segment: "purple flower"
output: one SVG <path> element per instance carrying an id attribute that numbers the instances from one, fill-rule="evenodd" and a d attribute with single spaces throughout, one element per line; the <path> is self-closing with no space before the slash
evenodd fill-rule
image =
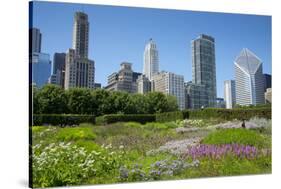
<path id="1" fill-rule="evenodd" d="M 231 155 L 235 156 L 239 158 L 244 158 L 251 159 L 256 157 L 257 155 L 257 150 L 255 147 L 247 145 L 232 144 L 216 145 L 200 144 L 202 145 L 197 146 L 193 146 L 189 148 L 186 154 L 188 156 L 194 159 L 205 157 L 208 157 L 214 159 L 220 159 L 226 157 L 227 155 Z"/>

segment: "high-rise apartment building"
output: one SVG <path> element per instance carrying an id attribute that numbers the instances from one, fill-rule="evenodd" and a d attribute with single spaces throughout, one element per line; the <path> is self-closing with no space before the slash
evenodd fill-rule
<path id="1" fill-rule="evenodd" d="M 159 71 L 159 64 L 158 51 L 155 43 L 151 38 L 147 44 L 146 44 L 144 52 L 143 72 L 143 74 L 150 80 L 151 80 L 153 75 L 157 74 Z"/>
<path id="2" fill-rule="evenodd" d="M 234 108 L 236 101 L 236 96 L 235 85 L 235 81 L 233 80 L 227 80 L 225 81 L 224 82 L 224 99 L 226 104 L 226 108 L 229 109 L 230 109 Z"/>
<path id="3" fill-rule="evenodd" d="M 88 52 L 89 32 L 89 28 L 88 15 L 82 12 L 76 12 L 74 17 L 73 36 L 73 49 L 69 49 L 66 55 L 65 62 L 65 90 L 74 87 L 81 87 L 95 89 L 95 61 L 88 59 Z"/>
<path id="4" fill-rule="evenodd" d="M 236 103 L 240 105 L 251 105 L 264 104 L 264 77 L 262 71 L 262 61 L 252 52 L 248 49 L 244 48 L 237 57 L 234 62 L 235 68 L 235 73 L 236 95 Z"/>
<path id="5" fill-rule="evenodd" d="M 214 107 L 216 103 L 217 92 L 216 91 L 216 73 L 215 52 L 215 41 L 213 37 L 203 34 L 201 34 L 198 38 L 192 41 L 192 82 L 195 84 L 205 85 L 207 94 L 208 106 L 210 107 Z"/>
<path id="6" fill-rule="evenodd" d="M 162 72 L 159 73 L 155 75 L 153 75 L 152 80 L 152 90 L 155 91 L 161 92 L 165 94 L 175 96 L 177 100 L 178 105 L 181 110 L 185 109 L 185 102 L 184 83 L 184 76 L 175 74 L 174 73 L 162 71 Z"/>

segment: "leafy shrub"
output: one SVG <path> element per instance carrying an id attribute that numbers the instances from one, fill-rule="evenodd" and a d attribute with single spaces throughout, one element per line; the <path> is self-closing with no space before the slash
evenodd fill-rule
<path id="1" fill-rule="evenodd" d="M 97 124 L 107 124 L 119 122 L 136 122 L 141 123 L 143 124 L 147 122 L 151 122 L 155 121 L 155 115 L 151 114 L 107 114 L 109 115 L 98 116 L 96 120 Z"/>
<path id="2" fill-rule="evenodd" d="M 183 113 L 181 111 L 177 111 L 175 112 L 171 112 L 161 113 L 157 113 L 156 116 L 156 121 L 159 122 L 164 122 L 171 121 L 182 120 L 183 118 Z"/>
<path id="3" fill-rule="evenodd" d="M 61 128 L 57 133 L 55 137 L 60 141 L 75 141 L 80 139 L 89 140 L 93 140 L 97 137 L 96 136 L 93 132 L 93 129 L 89 127 L 69 127 L 65 128 Z"/>
<path id="4" fill-rule="evenodd" d="M 216 131 L 211 133 L 206 137 L 203 139 L 202 143 L 205 144 L 217 144 L 215 145 L 224 144 L 241 144 L 246 145 L 255 146 L 259 148 L 266 147 L 268 146 L 267 138 L 261 135 L 254 131 L 250 130 L 243 129 L 238 128 L 240 129 L 225 129 Z"/>
<path id="5" fill-rule="evenodd" d="M 67 114 L 34 114 L 33 117 L 33 125 L 53 125 L 57 126 L 58 125 L 62 126 L 69 125 L 78 125 L 81 123 L 95 123 L 95 116 L 93 115 L 85 115 Z"/>

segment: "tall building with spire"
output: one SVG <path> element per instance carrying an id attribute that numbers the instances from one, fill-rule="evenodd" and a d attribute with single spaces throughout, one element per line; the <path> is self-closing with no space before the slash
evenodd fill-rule
<path id="1" fill-rule="evenodd" d="M 90 88 L 94 89 L 95 85 L 95 80 L 94 82 L 95 74 L 95 61 L 88 59 L 89 28 L 88 15 L 83 12 L 76 12 L 74 16 L 73 35 L 73 49 L 69 49 L 66 55 L 65 62 L 66 60 L 65 69 L 65 90 L 73 87 L 77 87 Z"/>
<path id="2" fill-rule="evenodd" d="M 213 107 L 214 107 L 216 103 L 217 94 L 216 83 L 216 73 L 215 52 L 215 40 L 213 37 L 203 34 L 202 33 L 199 37 L 192 41 L 192 83 L 201 85 L 205 85 L 207 95 L 208 105 L 206 106 Z"/>
<path id="3" fill-rule="evenodd" d="M 159 71 L 159 64 L 158 51 L 155 43 L 151 38 L 147 44 L 146 44 L 144 52 L 143 72 L 143 74 L 150 80 L 151 80 L 153 75 L 157 74 Z"/>
<path id="4" fill-rule="evenodd" d="M 248 49 L 244 48 L 237 57 L 234 62 L 235 70 L 236 95 L 236 103 L 240 105 L 251 105 L 264 104 L 264 77 L 262 71 L 262 61 L 252 52 Z"/>

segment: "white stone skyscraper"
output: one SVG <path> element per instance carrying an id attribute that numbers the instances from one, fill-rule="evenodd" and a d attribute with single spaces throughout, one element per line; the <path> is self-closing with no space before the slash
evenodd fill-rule
<path id="1" fill-rule="evenodd" d="M 65 90 L 74 87 L 78 87 L 89 88 L 94 89 L 95 83 L 94 81 L 95 77 L 95 61 L 88 59 L 88 54 L 89 32 L 89 28 L 88 15 L 82 12 L 76 12 L 74 17 L 73 38 L 73 49 L 69 49 L 66 54 L 65 75 Z"/>
<path id="2" fill-rule="evenodd" d="M 244 48 L 237 57 L 234 62 L 235 68 L 235 72 L 236 94 L 236 103 L 240 105 L 251 105 L 264 104 L 264 77 L 262 71 L 262 61 L 252 52 L 246 48 Z"/>
<path id="3" fill-rule="evenodd" d="M 144 52 L 144 57 L 143 70 L 143 74 L 150 80 L 151 80 L 153 75 L 157 74 L 159 71 L 159 64 L 158 51 L 155 43 L 151 38 L 147 44 L 146 44 Z"/>

